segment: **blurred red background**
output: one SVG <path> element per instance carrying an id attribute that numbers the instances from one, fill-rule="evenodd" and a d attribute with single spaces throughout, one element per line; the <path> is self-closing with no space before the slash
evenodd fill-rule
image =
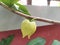
<path id="1" fill-rule="evenodd" d="M 22 35 L 20 29 L 18 29 L 10 31 L 0 32 L 0 40 L 3 38 L 5 38 L 9 35 L 14 34 L 15 36 L 11 44 L 12 45 L 26 45 L 26 44 L 28 41 L 33 39 L 34 38 L 38 37 L 42 37 L 46 39 L 46 45 L 51 45 L 53 40 L 58 39 L 56 40 L 60 40 L 60 25 L 59 24 L 57 25 L 58 24 L 55 24 L 46 26 L 37 27 L 37 29 L 36 33 L 31 36 L 31 39 L 26 38 L 28 37 L 22 38 Z"/>

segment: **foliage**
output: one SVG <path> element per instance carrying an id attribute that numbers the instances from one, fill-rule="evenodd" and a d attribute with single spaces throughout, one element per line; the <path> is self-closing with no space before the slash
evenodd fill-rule
<path id="1" fill-rule="evenodd" d="M 30 14 L 25 6 L 19 3 L 18 4 L 19 0 L 0 0 L 0 2 L 1 2 L 12 8 L 21 12 L 25 14 L 30 15 Z M 15 5 L 16 5 L 16 6 L 15 7 Z M 17 8 L 17 6 L 18 6 L 18 7 Z"/>
<path id="2" fill-rule="evenodd" d="M 26 44 L 28 45 L 45 45 L 46 41 L 44 38 L 38 37 L 34 39 L 33 39 Z"/>
<path id="3" fill-rule="evenodd" d="M 60 41 L 56 40 L 54 40 L 52 44 L 53 45 L 60 45 Z"/>
<path id="4" fill-rule="evenodd" d="M 18 11 L 19 11 L 25 14 L 30 15 L 30 14 L 27 9 L 26 6 L 23 5 L 19 3 L 17 3 L 15 4 L 19 6 Z"/>
<path id="5" fill-rule="evenodd" d="M 3 38 L 0 42 L 0 45 L 10 45 L 10 44 L 14 37 L 15 36 L 11 35 L 6 38 L 7 39 Z"/>
<path id="6" fill-rule="evenodd" d="M 14 5 L 14 3 L 18 2 L 18 0 L 1 0 L 1 2 L 2 2 L 10 7 Z"/>

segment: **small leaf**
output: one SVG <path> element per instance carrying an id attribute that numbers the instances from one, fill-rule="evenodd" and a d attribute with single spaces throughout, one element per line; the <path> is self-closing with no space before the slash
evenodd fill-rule
<path id="1" fill-rule="evenodd" d="M 53 45 L 60 45 L 60 41 L 56 40 L 54 40 L 52 44 Z"/>
<path id="2" fill-rule="evenodd" d="M 11 35 L 6 39 L 6 45 L 10 45 L 10 44 L 14 37 L 15 36 Z"/>
<path id="3" fill-rule="evenodd" d="M 2 2 L 10 7 L 12 7 L 14 4 L 15 3 L 19 1 L 20 0 L 1 0 L 1 2 Z"/>
<path id="4" fill-rule="evenodd" d="M 7 39 L 3 38 L 0 42 L 0 45 L 10 45 L 10 44 L 14 37 L 15 36 L 11 35 L 6 38 Z"/>
<path id="5" fill-rule="evenodd" d="M 30 15 L 30 14 L 27 9 L 26 6 L 22 5 L 18 3 L 15 4 L 19 6 L 18 11 L 19 11 L 25 14 Z"/>
<path id="6" fill-rule="evenodd" d="M 44 38 L 38 37 L 28 42 L 27 45 L 45 45 L 46 41 Z"/>
<path id="7" fill-rule="evenodd" d="M 1 39 L 3 40 L 0 42 L 0 45 L 5 45 L 5 39 Z"/>

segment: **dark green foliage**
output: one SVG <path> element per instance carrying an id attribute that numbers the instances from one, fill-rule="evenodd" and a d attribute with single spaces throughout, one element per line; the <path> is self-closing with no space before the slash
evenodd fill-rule
<path id="1" fill-rule="evenodd" d="M 27 45 L 45 45 L 46 41 L 44 38 L 38 37 L 28 42 Z"/>
<path id="2" fill-rule="evenodd" d="M 14 35 L 11 35 L 6 38 L 7 39 L 3 38 L 0 42 L 0 45 L 10 45 L 10 44 L 12 41 L 14 37 Z"/>

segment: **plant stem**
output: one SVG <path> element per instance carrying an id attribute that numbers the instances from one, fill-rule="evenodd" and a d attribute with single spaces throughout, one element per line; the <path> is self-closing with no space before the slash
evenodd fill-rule
<path id="1" fill-rule="evenodd" d="M 5 8 L 14 13 L 18 15 L 29 19 L 30 18 L 32 18 L 38 21 L 40 21 L 50 23 L 60 24 L 60 21 L 53 20 L 40 17 L 30 16 L 20 12 L 11 8 L 4 4 L 5 3 L 0 2 L 0 5 Z"/>

